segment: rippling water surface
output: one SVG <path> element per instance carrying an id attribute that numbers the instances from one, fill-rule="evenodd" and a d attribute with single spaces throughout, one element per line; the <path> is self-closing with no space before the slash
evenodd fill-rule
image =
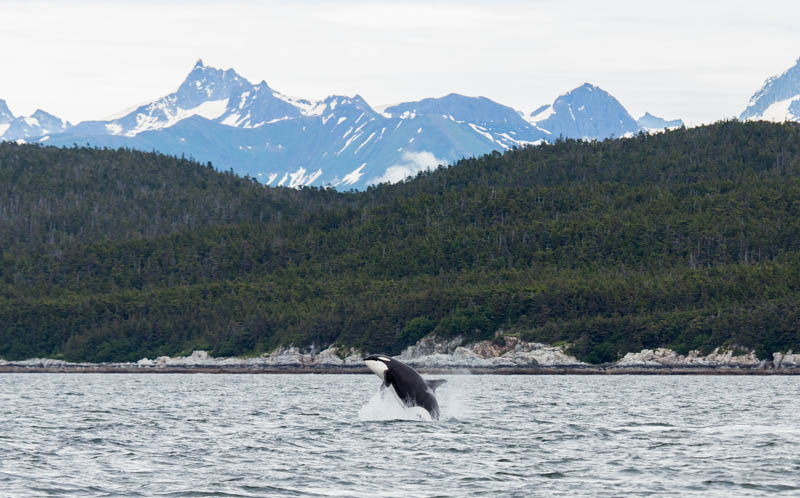
<path id="1" fill-rule="evenodd" d="M 378 394 L 379 379 L 372 375 L 288 375 L 0 374 L 0 496 L 56 495 L 149 496 L 578 496 L 660 495 L 695 496 L 800 495 L 800 379 L 792 377 L 620 376 L 444 376 L 450 381 L 438 390 L 443 419 L 435 422 L 403 420 L 392 399 Z"/>

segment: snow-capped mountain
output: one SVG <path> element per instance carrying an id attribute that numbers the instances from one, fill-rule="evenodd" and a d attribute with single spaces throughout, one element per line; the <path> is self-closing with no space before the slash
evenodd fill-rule
<path id="1" fill-rule="evenodd" d="M 548 131 L 527 122 L 514 109 L 497 103 L 485 97 L 467 97 L 452 93 L 444 97 L 438 98 L 427 98 L 420 101 L 403 103 L 385 108 L 384 114 L 404 118 L 412 118 L 417 115 L 441 117 L 457 123 L 467 123 L 475 132 L 480 134 L 504 148 L 508 148 L 528 143 L 537 143 L 551 135 Z"/>
<path id="2" fill-rule="evenodd" d="M 764 120 L 781 122 L 786 121 L 800 121 L 800 58 L 795 65 L 780 75 L 768 78 L 763 85 L 751 98 L 746 108 L 739 116 L 739 120 Z"/>
<path id="3" fill-rule="evenodd" d="M 65 132 L 72 125 L 64 121 L 59 118 L 41 110 L 37 110 L 30 116 L 26 116 L 15 117 L 8 107 L 5 100 L 0 99 L 0 140 L 12 141 L 22 139 L 35 138 L 42 140 L 51 134 L 56 134 Z"/>
<path id="4" fill-rule="evenodd" d="M 268 185 L 296 187 L 310 185 L 360 189 L 374 183 L 399 181 L 421 170 L 467 157 L 563 137 L 598 139 L 623 136 L 641 129 L 616 99 L 599 88 L 586 84 L 557 98 L 552 105 L 541 107 L 530 119 L 513 109 L 483 97 L 469 97 L 456 94 L 403 103 L 375 110 L 361 96 L 331 96 L 319 101 L 291 97 L 269 87 L 265 80 L 255 85 L 231 69 L 223 70 L 208 66 L 199 60 L 175 92 L 107 120 L 82 122 L 74 127 L 40 111 L 30 118 L 3 118 L 4 104 L 0 106 L 0 122 L 5 119 L 8 134 L 19 120 L 36 120 L 41 129 L 14 129 L 14 136 L 35 137 L 51 145 L 90 144 L 101 147 L 126 147 L 192 157 L 204 162 L 211 161 L 216 167 L 257 178 Z"/>
<path id="5" fill-rule="evenodd" d="M 520 118 L 516 111 L 483 97 L 477 98 L 456 95 L 401 104 L 377 112 L 360 96 L 331 96 L 320 101 L 293 98 L 272 89 L 264 81 L 254 85 L 231 69 L 222 70 L 206 66 L 199 60 L 177 91 L 111 120 L 83 122 L 61 135 L 49 138 L 48 144 L 90 143 L 99 146 L 123 146 L 193 157 L 203 161 L 211 161 L 218 167 L 255 177 L 268 184 L 285 186 L 328 185 L 340 188 L 362 188 L 374 182 L 398 181 L 424 168 L 435 167 L 461 158 L 547 139 L 549 134 Z"/>
<path id="6" fill-rule="evenodd" d="M 177 91 L 150 103 L 141 106 L 118 118 L 103 122 L 92 121 L 79 124 L 73 132 L 78 133 L 121 135 L 127 137 L 133 137 L 144 132 L 168 128 L 187 118 L 199 116 L 215 122 L 240 128 L 252 128 L 282 119 L 294 118 L 300 115 L 298 105 L 312 105 L 305 100 L 290 104 L 291 99 L 275 92 L 264 82 L 254 85 L 240 76 L 233 69 L 223 70 L 203 65 L 202 60 L 198 60 L 194 67 Z"/>
<path id="7" fill-rule="evenodd" d="M 565 138 L 600 139 L 611 137 L 623 137 L 640 131 L 640 127 L 623 106 L 612 96 L 605 91 L 588 83 L 586 83 L 558 97 L 553 104 L 541 106 L 529 115 L 528 120 L 540 128 L 548 130 L 555 139 L 561 136 Z"/>
<path id="8" fill-rule="evenodd" d="M 637 123 L 642 130 L 650 132 L 662 131 L 668 129 L 678 128 L 684 125 L 682 119 L 668 120 L 653 115 L 648 112 L 646 112 L 643 116 L 638 119 Z"/>

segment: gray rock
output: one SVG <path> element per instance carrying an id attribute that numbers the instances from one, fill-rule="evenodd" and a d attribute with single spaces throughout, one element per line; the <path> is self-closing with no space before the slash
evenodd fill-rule
<path id="1" fill-rule="evenodd" d="M 766 367 L 766 362 L 758 359 L 753 351 L 743 354 L 736 354 L 735 350 L 730 348 L 718 348 L 704 357 L 697 351 L 692 351 L 685 355 L 680 355 L 671 349 L 663 348 L 656 349 L 646 349 L 636 353 L 629 353 L 616 363 L 615 367 L 663 367 L 682 368 L 705 367 L 721 367 L 762 368 Z"/>

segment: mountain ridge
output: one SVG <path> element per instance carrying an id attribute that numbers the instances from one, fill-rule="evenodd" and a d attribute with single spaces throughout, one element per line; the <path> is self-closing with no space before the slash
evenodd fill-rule
<path id="1" fill-rule="evenodd" d="M 0 140 L 11 141 L 24 140 L 31 137 L 49 137 L 48 135 L 52 133 L 62 133 L 72 127 L 71 123 L 66 122 L 55 116 L 40 109 L 36 109 L 34 113 L 29 116 L 16 116 L 12 113 L 4 99 L 0 99 Z"/>
<path id="2" fill-rule="evenodd" d="M 753 94 L 746 108 L 739 116 L 739 120 L 766 120 L 778 122 L 785 121 L 800 121 L 800 57 L 793 66 L 789 68 L 779 75 L 772 76 L 766 79 L 762 87 Z"/>
<path id="3" fill-rule="evenodd" d="M 291 97 L 270 87 L 265 80 L 253 84 L 232 68 L 221 69 L 206 65 L 199 58 L 175 91 L 109 119 L 84 121 L 75 125 L 39 109 L 30 116 L 14 116 L 5 100 L 0 99 L 0 140 L 41 142 L 65 147 L 77 143 L 106 147 L 126 147 L 196 158 L 274 186 L 318 186 L 362 189 L 373 183 L 400 181 L 418 172 L 470 156 L 565 138 L 596 140 L 631 136 L 640 132 L 653 133 L 684 125 L 681 119 L 665 120 L 647 112 L 636 121 L 613 95 L 588 82 L 562 94 L 527 114 L 482 96 L 468 97 L 457 93 L 374 108 L 359 95 L 350 96 L 332 95 L 320 100 Z M 739 120 L 800 121 L 800 58 L 792 67 L 766 80 L 740 115 Z"/>
<path id="4" fill-rule="evenodd" d="M 311 185 L 360 190 L 375 182 L 397 182 L 419 171 L 454 162 L 460 158 L 568 137 L 592 139 L 630 135 L 640 129 L 615 98 L 591 84 L 601 98 L 592 100 L 589 106 L 562 107 L 558 99 L 554 103 L 557 109 L 544 125 L 528 118 L 518 111 L 485 97 L 472 97 L 456 94 L 387 106 L 378 111 L 360 96 L 330 96 L 318 101 L 292 97 L 273 89 L 264 81 L 252 83 L 234 70 L 210 67 L 199 58 L 175 91 L 111 119 L 81 122 L 74 126 L 27 128 L 7 126 L 14 136 L 0 136 L 4 139 L 22 139 L 64 146 L 76 143 L 107 147 L 125 147 L 193 157 L 210 162 L 222 170 L 233 168 L 236 173 L 253 177 L 268 185 L 297 187 Z"/>

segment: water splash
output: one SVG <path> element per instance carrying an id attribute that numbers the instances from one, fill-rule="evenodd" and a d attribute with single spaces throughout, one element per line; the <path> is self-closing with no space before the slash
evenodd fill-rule
<path id="1" fill-rule="evenodd" d="M 430 415 L 424 408 L 418 407 L 406 407 L 400 401 L 392 386 L 375 393 L 366 404 L 359 409 L 359 420 L 364 421 L 405 420 L 416 421 L 432 421 Z"/>
<path id="2" fill-rule="evenodd" d="M 458 420 L 468 418 L 467 414 L 469 409 L 469 405 L 463 398 L 464 392 L 458 389 L 458 384 L 453 382 L 453 378 L 449 378 L 448 383 L 438 390 L 436 394 L 437 400 L 440 406 L 440 420 Z"/>

